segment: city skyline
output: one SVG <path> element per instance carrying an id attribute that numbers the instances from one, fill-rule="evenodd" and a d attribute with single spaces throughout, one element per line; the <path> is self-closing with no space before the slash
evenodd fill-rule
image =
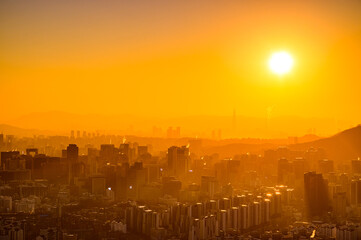
<path id="1" fill-rule="evenodd" d="M 269 112 L 263 117 L 253 117 L 238 115 L 234 108 L 233 115 L 225 116 L 179 116 L 170 118 L 164 117 L 157 117 L 126 115 L 77 114 L 56 111 L 48 112 L 41 112 L 24 115 L 14 119 L 4 120 L 0 125 L 0 132 L 7 134 L 13 134 L 21 136 L 43 135 L 47 136 L 54 135 L 64 135 L 68 136 L 71 130 L 77 130 L 91 132 L 98 132 L 104 134 L 127 135 L 136 135 L 146 137 L 167 137 L 167 129 L 180 127 L 182 131 L 181 137 L 189 137 L 212 138 L 215 132 L 221 131 L 222 138 L 226 139 L 231 138 L 253 138 L 272 139 L 292 137 L 301 137 L 309 135 L 316 135 L 319 137 L 326 137 L 334 135 L 343 130 L 359 125 L 333 118 L 306 118 L 295 116 L 273 116 Z M 291 122 L 298 127 L 296 128 L 286 125 Z"/>
<path id="2" fill-rule="evenodd" d="M 322 0 L 312 1 L 268 0 L 201 0 L 197 1 L 161 0 L 75 0 L 1 0 L 0 5 L 0 240 L 308 240 L 361 240 L 361 82 L 361 0 Z"/>

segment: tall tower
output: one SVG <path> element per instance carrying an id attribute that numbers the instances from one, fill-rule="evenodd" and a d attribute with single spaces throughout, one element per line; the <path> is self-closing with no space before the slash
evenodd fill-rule
<path id="1" fill-rule="evenodd" d="M 79 150 L 76 144 L 69 144 L 69 146 L 67 148 L 67 158 L 69 162 L 77 162 L 78 158 L 78 154 Z"/>
<path id="2" fill-rule="evenodd" d="M 76 144 L 69 144 L 69 146 L 67 148 L 66 155 L 67 155 L 68 173 L 68 183 L 71 184 L 73 183 L 74 177 L 76 174 L 76 168 L 78 160 L 78 148 Z"/>
<path id="3" fill-rule="evenodd" d="M 183 176 L 185 175 L 188 170 L 189 164 L 189 148 L 185 146 L 179 147 L 173 146 L 168 149 L 168 169 L 170 174 L 178 177 Z"/>
<path id="4" fill-rule="evenodd" d="M 309 217 L 321 216 L 327 212 L 329 208 L 328 190 L 327 183 L 323 178 L 322 174 L 318 174 L 315 172 L 309 172 L 304 174 L 304 187 L 305 201 L 307 213 Z"/>
<path id="5" fill-rule="evenodd" d="M 360 206 L 361 204 L 361 179 L 357 179 L 359 180 L 352 180 L 351 183 L 351 197 L 350 201 L 351 205 Z"/>

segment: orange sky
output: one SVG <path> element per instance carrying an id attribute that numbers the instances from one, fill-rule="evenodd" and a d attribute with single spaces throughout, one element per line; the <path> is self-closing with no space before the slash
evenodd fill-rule
<path id="1" fill-rule="evenodd" d="M 298 116 L 306 118 L 327 118 L 350 124 L 361 123 L 360 101 L 361 75 L 361 1 L 322 0 L 316 1 L 165 1 L 32 1 L 11 1 L 5 0 L 0 2 L 0 95 L 2 99 L 0 117 L 4 122 L 33 112 L 61 111 L 70 113 L 123 114 L 152 117 L 176 117 L 200 115 L 231 116 L 234 108 L 242 116 L 264 117 L 268 109 L 272 109 L 271 117 L 286 116 Z M 292 73 L 281 78 L 270 73 L 266 64 L 271 52 L 285 50 L 293 55 L 295 63 Z"/>

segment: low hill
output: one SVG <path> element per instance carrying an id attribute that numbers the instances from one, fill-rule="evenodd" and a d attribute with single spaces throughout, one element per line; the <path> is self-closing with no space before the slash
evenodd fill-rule
<path id="1" fill-rule="evenodd" d="M 14 135 L 18 137 L 32 137 L 35 135 L 55 135 L 54 132 L 44 130 L 30 129 L 21 128 L 5 124 L 0 124 L 0 134 L 9 135 Z"/>
<path id="2" fill-rule="evenodd" d="M 323 148 L 326 152 L 328 158 L 339 162 L 348 161 L 361 157 L 361 125 L 356 126 L 356 127 L 348 129 L 330 137 L 309 142 L 306 143 L 290 145 L 290 149 L 295 150 L 306 150 L 312 147 L 315 148 Z"/>

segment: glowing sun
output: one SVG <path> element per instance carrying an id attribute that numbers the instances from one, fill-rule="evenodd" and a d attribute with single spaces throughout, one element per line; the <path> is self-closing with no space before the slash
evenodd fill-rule
<path id="1" fill-rule="evenodd" d="M 279 51 L 281 52 L 276 52 L 272 54 L 270 58 L 268 63 L 270 70 L 274 73 L 279 75 L 283 75 L 288 73 L 291 71 L 294 64 L 294 62 L 292 56 L 288 53 L 284 51 Z"/>

